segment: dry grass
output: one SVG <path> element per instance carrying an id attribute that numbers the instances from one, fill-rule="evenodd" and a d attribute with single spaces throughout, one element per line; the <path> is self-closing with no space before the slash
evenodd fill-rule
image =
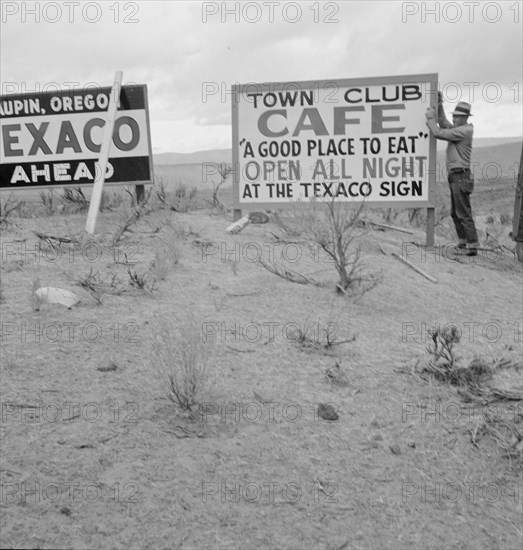
<path id="1" fill-rule="evenodd" d="M 471 443 L 479 449 L 481 443 L 489 445 L 495 449 L 502 459 L 508 461 L 509 468 L 518 471 L 523 471 L 523 412 L 521 409 L 521 404 L 516 401 L 514 405 L 507 405 L 506 401 L 502 407 L 499 401 L 496 406 L 491 405 L 493 413 L 480 415 L 469 430 Z"/>
<path id="2" fill-rule="evenodd" d="M 155 280 L 160 281 L 165 280 L 168 274 L 173 267 L 178 265 L 182 256 L 182 250 L 180 242 L 174 239 L 169 241 L 162 239 L 154 243 L 154 256 L 150 266 L 150 271 L 155 279 Z"/>
<path id="3" fill-rule="evenodd" d="M 38 290 L 41 286 L 41 282 L 38 274 L 34 273 L 33 275 L 31 288 L 30 301 L 33 311 L 37 312 L 41 310 L 42 305 L 46 303 L 45 299 L 40 296 L 36 294 L 36 290 Z"/>
<path id="4" fill-rule="evenodd" d="M 155 335 L 155 342 L 151 349 L 153 366 L 157 371 L 161 380 L 162 388 L 167 389 L 167 396 L 184 411 L 191 411 L 199 402 L 208 380 L 208 364 L 210 356 L 210 343 L 202 341 L 201 329 L 192 317 L 187 323 L 182 325 L 177 329 L 170 327 L 168 323 L 163 323 Z"/>
<path id="5" fill-rule="evenodd" d="M 177 212 L 186 212 L 197 208 L 197 197 L 198 191 L 196 187 L 190 187 L 180 182 L 175 188 L 170 201 L 170 209 Z"/>
<path id="6" fill-rule="evenodd" d="M 175 184 L 172 191 L 167 191 L 166 182 L 162 176 L 155 176 L 154 190 L 155 202 L 156 207 L 160 209 L 169 209 L 176 212 L 187 212 L 198 208 L 199 204 L 198 197 L 198 190 L 196 187 L 187 185 L 180 180 Z"/>

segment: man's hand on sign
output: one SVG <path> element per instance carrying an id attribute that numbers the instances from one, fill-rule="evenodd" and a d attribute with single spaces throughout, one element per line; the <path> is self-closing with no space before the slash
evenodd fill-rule
<path id="1" fill-rule="evenodd" d="M 427 120 L 434 119 L 436 115 L 435 114 L 435 110 L 432 108 L 428 108 L 425 114 Z"/>

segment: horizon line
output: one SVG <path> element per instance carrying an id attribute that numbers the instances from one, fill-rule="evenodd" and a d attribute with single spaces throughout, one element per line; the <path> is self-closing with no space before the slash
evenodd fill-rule
<path id="1" fill-rule="evenodd" d="M 199 153 L 204 153 L 209 151 L 224 150 L 232 150 L 232 146 L 228 147 L 218 147 L 207 149 L 200 149 L 192 151 L 187 152 L 171 151 L 153 152 L 153 155 L 168 154 L 174 154 L 187 155 Z M 519 140 L 523 141 L 523 136 L 478 136 L 473 139 L 510 139 Z"/>

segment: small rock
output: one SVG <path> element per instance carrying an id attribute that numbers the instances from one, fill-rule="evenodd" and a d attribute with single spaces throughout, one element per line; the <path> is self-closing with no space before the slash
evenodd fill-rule
<path id="1" fill-rule="evenodd" d="M 325 420 L 332 421 L 337 421 L 339 418 L 339 416 L 332 404 L 318 403 L 318 413 L 319 417 Z"/>
<path id="2" fill-rule="evenodd" d="M 268 223 L 269 219 L 268 215 L 262 212 L 250 212 L 248 215 L 250 222 L 254 224 L 263 224 Z"/>
<path id="3" fill-rule="evenodd" d="M 60 513 L 64 515 L 69 516 L 71 515 L 71 510 L 70 508 L 66 506 L 62 506 L 60 509 Z"/>
<path id="4" fill-rule="evenodd" d="M 372 439 L 375 441 L 381 441 L 383 440 L 383 436 L 381 434 L 377 434 L 372 437 Z"/>
<path id="5" fill-rule="evenodd" d="M 111 363 L 97 367 L 97 370 L 101 372 L 109 372 L 117 370 L 117 365 L 113 362 L 111 362 Z"/>
<path id="6" fill-rule="evenodd" d="M 35 295 L 40 302 L 55 303 L 63 305 L 70 309 L 75 305 L 80 302 L 80 298 L 75 294 L 67 290 L 53 287 L 41 287 L 35 290 Z"/>
<path id="7" fill-rule="evenodd" d="M 401 449 L 399 445 L 397 444 L 393 444 L 389 447 L 391 451 L 391 452 L 396 455 L 400 455 L 401 453 Z"/>
<path id="8" fill-rule="evenodd" d="M 268 404 L 273 402 L 272 398 L 260 395 L 260 394 L 253 390 L 253 394 L 256 400 L 263 404 Z"/>
<path id="9" fill-rule="evenodd" d="M 369 424 L 373 427 L 377 428 L 381 427 L 380 426 L 379 422 L 375 419 Z"/>

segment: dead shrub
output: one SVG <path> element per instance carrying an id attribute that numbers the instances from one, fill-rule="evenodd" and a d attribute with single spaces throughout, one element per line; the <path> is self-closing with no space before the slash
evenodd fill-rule
<path id="1" fill-rule="evenodd" d="M 128 268 L 129 284 L 133 287 L 144 291 L 149 293 L 155 290 L 156 286 L 156 280 L 152 273 L 141 273 L 133 269 Z"/>
<path id="2" fill-rule="evenodd" d="M 80 186 L 75 188 L 64 188 L 62 196 L 63 201 L 73 206 L 75 212 L 79 212 L 86 211 L 89 207 L 89 202 L 84 195 Z"/>
<path id="3" fill-rule="evenodd" d="M 21 211 L 26 204 L 26 201 L 22 200 L 16 200 L 11 193 L 8 198 L 4 201 L 0 201 L 0 227 L 2 226 L 7 227 L 12 220 L 13 214 L 17 211 L 20 218 L 21 214 Z"/>
<path id="4" fill-rule="evenodd" d="M 476 393 L 480 393 L 485 383 L 493 377 L 493 369 L 483 357 L 476 356 L 467 367 L 457 367 L 450 373 L 449 380 L 452 385 L 466 386 L 471 390 L 475 390 Z"/>
<path id="5" fill-rule="evenodd" d="M 198 191 L 196 187 L 190 187 L 180 182 L 175 188 L 170 204 L 170 209 L 177 212 L 185 212 L 196 209 L 197 205 L 196 198 Z"/>
<path id="6" fill-rule="evenodd" d="M 179 264 L 182 254 L 180 244 L 174 240 L 168 243 L 162 240 L 154 244 L 155 247 L 153 260 L 151 261 L 150 270 L 156 280 L 165 280 L 170 270 L 175 266 Z"/>
<path id="7" fill-rule="evenodd" d="M 452 378 L 459 359 L 454 350 L 455 345 L 460 342 L 460 334 L 455 326 L 439 328 L 439 327 L 429 331 L 429 335 L 431 340 L 426 349 L 429 356 L 428 367 L 438 379 L 447 380 Z"/>
<path id="8" fill-rule="evenodd" d="M 85 277 L 81 277 L 74 280 L 74 283 L 87 290 L 97 305 L 102 305 L 104 294 L 118 295 L 123 293 L 124 289 L 123 285 L 117 273 L 112 272 L 106 273 L 103 277 L 99 271 L 94 271 L 91 266 L 89 273 Z"/>
<path id="9" fill-rule="evenodd" d="M 499 214 L 499 218 L 500 224 L 505 225 L 510 225 L 512 221 L 512 215 L 506 212 L 503 212 Z"/>
<path id="10" fill-rule="evenodd" d="M 115 210 L 121 206 L 124 201 L 122 194 L 117 192 L 110 192 L 104 188 L 102 195 L 100 205 L 100 211 L 111 211 Z"/>
<path id="11" fill-rule="evenodd" d="M 132 226 L 147 212 L 148 202 L 152 193 L 152 188 L 145 196 L 142 202 L 135 206 L 124 207 L 120 222 L 112 238 L 113 246 L 117 245 L 123 237 L 126 232 L 132 231 Z"/>
<path id="12" fill-rule="evenodd" d="M 208 380 L 208 365 L 211 349 L 210 342 L 204 343 L 202 339 L 200 327 L 196 323 L 192 317 L 188 322 L 177 329 L 170 327 L 164 322 L 155 337 L 155 342 L 152 348 L 152 361 L 161 379 L 162 388 L 166 389 L 168 397 L 184 411 L 191 411 L 199 404 L 199 400 Z"/>
<path id="13" fill-rule="evenodd" d="M 212 181 L 213 187 L 211 207 L 221 212 L 226 210 L 225 206 L 220 200 L 218 196 L 220 188 L 223 184 L 225 184 L 229 175 L 234 173 L 234 170 L 231 164 L 223 162 L 216 165 L 217 172 L 221 179 L 218 182 Z M 211 166 L 216 163 L 204 163 L 204 166 L 210 164 Z"/>
<path id="14" fill-rule="evenodd" d="M 168 199 L 163 177 L 155 175 L 155 179 L 154 186 L 156 197 L 160 205 L 160 208 L 167 208 L 171 206 L 168 203 Z"/>
<path id="15" fill-rule="evenodd" d="M 359 222 L 364 208 L 364 201 L 356 206 L 333 200 L 312 200 L 308 202 L 292 202 L 288 217 L 284 223 L 289 229 L 299 233 L 301 237 L 310 242 L 316 243 L 328 256 L 334 266 L 339 277 L 339 281 L 336 287 L 339 292 L 345 293 L 349 292 L 360 295 L 366 293 L 377 285 L 380 279 L 376 274 L 365 273 L 360 240 L 367 231 Z"/>
<path id="16" fill-rule="evenodd" d="M 438 327 L 428 332 L 432 340 L 426 348 L 429 358 L 428 363 L 422 367 L 422 371 L 429 373 L 439 380 L 455 386 L 465 387 L 473 394 L 481 394 L 485 389 L 485 383 L 492 378 L 495 368 L 488 363 L 486 359 L 476 356 L 466 367 L 460 364 L 461 359 L 455 351 L 455 347 L 460 341 L 460 335 L 456 326 Z"/>
<path id="17" fill-rule="evenodd" d="M 52 216 L 63 211 L 64 205 L 60 205 L 57 200 L 53 188 L 41 191 L 40 196 L 40 200 L 44 208 L 45 214 L 48 216 Z"/>

